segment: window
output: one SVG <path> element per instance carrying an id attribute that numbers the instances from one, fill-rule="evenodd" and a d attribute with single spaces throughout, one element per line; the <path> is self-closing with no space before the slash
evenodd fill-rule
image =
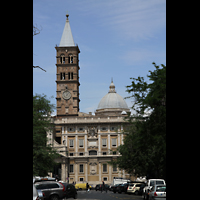
<path id="1" fill-rule="evenodd" d="M 83 153 L 79 153 L 79 156 L 83 156 L 85 154 Z"/>
<path id="2" fill-rule="evenodd" d="M 70 171 L 68 172 L 73 172 L 73 164 L 70 164 Z"/>
<path id="3" fill-rule="evenodd" d="M 103 172 L 107 172 L 107 164 L 103 164 Z"/>
<path id="4" fill-rule="evenodd" d="M 68 72 L 68 80 L 72 80 L 73 78 L 73 72 Z"/>
<path id="5" fill-rule="evenodd" d="M 107 177 L 103 177 L 103 181 L 107 181 Z"/>
<path id="6" fill-rule="evenodd" d="M 68 63 L 73 63 L 73 56 L 70 55 L 68 58 Z"/>
<path id="7" fill-rule="evenodd" d="M 116 151 L 113 151 L 113 155 L 116 155 Z"/>
<path id="8" fill-rule="evenodd" d="M 65 55 L 62 54 L 60 58 L 60 63 L 65 64 Z"/>
<path id="9" fill-rule="evenodd" d="M 113 167 L 113 172 L 116 172 L 117 170 L 117 166 L 115 164 Z"/>
<path id="10" fill-rule="evenodd" d="M 117 127 L 113 126 L 110 128 L 110 131 L 117 131 Z"/>
<path id="11" fill-rule="evenodd" d="M 70 147 L 74 147 L 74 140 L 72 139 L 69 140 L 70 146 Z"/>
<path id="12" fill-rule="evenodd" d="M 71 127 L 69 127 L 68 130 L 68 132 L 74 132 L 75 130 L 75 128 Z"/>
<path id="13" fill-rule="evenodd" d="M 79 147 L 83 147 L 83 142 L 84 140 L 83 139 L 79 139 Z"/>
<path id="14" fill-rule="evenodd" d="M 103 155 L 107 155 L 107 152 L 103 152 Z"/>
<path id="15" fill-rule="evenodd" d="M 80 172 L 83 172 L 83 164 L 80 164 Z"/>
<path id="16" fill-rule="evenodd" d="M 105 147 L 107 146 L 107 139 L 102 139 L 102 146 Z"/>
<path id="17" fill-rule="evenodd" d="M 109 129 L 106 127 L 101 127 L 101 131 L 107 131 Z"/>
<path id="18" fill-rule="evenodd" d="M 60 79 L 63 80 L 65 80 L 65 73 L 64 72 L 62 73 L 61 71 L 60 75 Z"/>
<path id="19" fill-rule="evenodd" d="M 78 179 L 81 181 L 82 181 L 85 179 L 83 178 Z"/>
<path id="20" fill-rule="evenodd" d="M 94 150 L 90 150 L 92 151 L 89 151 L 89 155 L 97 155 L 97 151 Z"/>
<path id="21" fill-rule="evenodd" d="M 70 153 L 70 156 L 73 156 L 73 153 Z"/>
<path id="22" fill-rule="evenodd" d="M 112 138 L 112 146 L 116 146 L 117 140 L 115 137 L 113 140 Z"/>

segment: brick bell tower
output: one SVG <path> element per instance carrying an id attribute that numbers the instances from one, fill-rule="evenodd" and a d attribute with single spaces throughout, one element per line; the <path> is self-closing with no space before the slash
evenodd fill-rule
<path id="1" fill-rule="evenodd" d="M 68 18 L 69 16 L 67 13 L 66 17 L 67 17 L 65 25 L 59 46 L 56 46 L 55 48 L 57 52 L 56 57 L 56 65 L 57 69 L 56 76 L 57 91 L 56 89 L 57 97 L 56 95 L 57 105 L 57 117 L 72 116 L 78 116 L 80 98 L 79 100 L 79 68 L 80 70 L 79 63 L 79 55 L 80 51 L 78 46 L 74 44 L 74 42 L 69 22 Z"/>

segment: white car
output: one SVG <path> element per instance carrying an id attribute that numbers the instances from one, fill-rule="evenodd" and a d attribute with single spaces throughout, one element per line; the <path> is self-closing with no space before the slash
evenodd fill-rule
<path id="1" fill-rule="evenodd" d="M 33 200 L 39 200 L 39 196 L 36 188 L 34 184 L 33 185 Z"/>
<path id="2" fill-rule="evenodd" d="M 141 183 L 132 183 L 128 186 L 127 191 L 127 193 L 130 193 L 128 194 L 133 193 L 137 195 L 139 192 L 140 186 L 143 184 Z"/>
<path id="3" fill-rule="evenodd" d="M 166 200 L 166 185 L 160 184 L 158 185 L 154 185 L 149 193 L 149 200 Z"/>

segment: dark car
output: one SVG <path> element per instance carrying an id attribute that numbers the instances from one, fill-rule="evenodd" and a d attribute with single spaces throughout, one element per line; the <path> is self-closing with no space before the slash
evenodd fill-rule
<path id="1" fill-rule="evenodd" d="M 65 189 L 64 185 L 62 183 L 54 181 L 47 181 L 43 182 L 39 182 L 35 183 L 35 185 L 36 189 L 37 189 L 41 190 L 44 195 L 45 200 L 58 200 L 64 198 L 66 196 Z"/>
<path id="2" fill-rule="evenodd" d="M 113 186 L 112 185 L 111 189 L 115 194 L 117 191 L 117 187 L 122 184 L 117 184 Z"/>
<path id="3" fill-rule="evenodd" d="M 62 183 L 65 187 L 65 197 L 67 198 L 74 197 L 72 198 L 77 199 L 77 191 L 74 185 L 66 183 Z"/>
<path id="4" fill-rule="evenodd" d="M 123 184 L 119 184 L 116 189 L 117 192 L 120 193 L 125 192 L 126 194 L 127 190 L 127 189 L 129 185 L 129 183 L 125 183 Z"/>
<path id="5" fill-rule="evenodd" d="M 96 192 L 97 190 L 101 191 L 102 187 L 102 184 L 97 184 L 95 187 Z M 107 184 L 105 184 L 105 189 L 108 190 L 109 190 L 109 187 L 111 187 Z"/>

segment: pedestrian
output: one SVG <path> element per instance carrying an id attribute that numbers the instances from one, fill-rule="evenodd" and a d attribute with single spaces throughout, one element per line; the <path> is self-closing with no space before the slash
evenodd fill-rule
<path id="1" fill-rule="evenodd" d="M 103 180 L 102 183 L 102 190 L 105 190 L 107 194 L 107 187 L 106 189 L 105 184 Z"/>
<path id="2" fill-rule="evenodd" d="M 89 192 L 89 184 L 87 182 L 86 186 L 87 190 L 85 191 Z"/>

